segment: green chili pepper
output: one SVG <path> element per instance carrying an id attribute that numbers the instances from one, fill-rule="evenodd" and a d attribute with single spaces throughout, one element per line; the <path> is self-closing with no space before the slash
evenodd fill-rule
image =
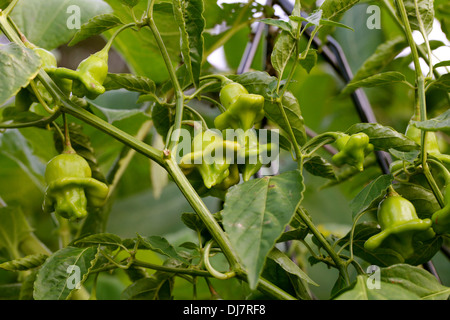
<path id="1" fill-rule="evenodd" d="M 230 172 L 229 167 L 233 160 L 230 156 L 234 156 L 239 147 L 239 143 L 224 140 L 221 134 L 211 130 L 206 130 L 196 134 L 192 142 L 192 147 L 193 151 L 187 154 L 182 157 L 179 164 L 187 175 L 192 169 L 197 169 L 201 176 L 206 187 L 209 189 L 216 185 L 220 184 L 229 176 Z M 222 152 L 222 154 L 218 156 L 217 152 Z"/>
<path id="2" fill-rule="evenodd" d="M 264 96 L 253 94 L 249 94 L 245 87 L 240 84 L 232 82 L 223 86 L 220 92 L 220 99 L 222 104 L 226 109 L 226 111 L 217 117 L 214 121 L 215 127 L 220 130 L 228 128 L 238 129 L 241 128 L 245 131 L 252 128 L 254 124 L 260 121 L 264 118 Z"/>
<path id="3" fill-rule="evenodd" d="M 366 250 L 373 251 L 379 248 L 389 248 L 400 254 L 405 260 L 411 257 L 414 253 L 413 241 L 416 239 L 425 240 L 430 239 L 436 235 L 431 228 L 432 223 L 430 219 L 419 219 L 416 212 L 415 208 L 411 202 L 401 196 L 391 188 L 387 196 L 379 205 L 377 213 L 377 218 L 381 228 L 381 232 L 373 236 L 366 241 L 364 245 Z"/>
<path id="4" fill-rule="evenodd" d="M 361 133 L 354 134 L 350 136 L 346 134 L 340 134 L 336 140 L 336 144 L 339 152 L 332 157 L 332 161 L 335 165 L 340 166 L 344 164 L 348 164 L 357 168 L 359 171 L 364 171 L 363 164 L 365 156 L 373 150 L 373 145 L 369 143 L 369 138 L 366 133 L 359 132 Z"/>
<path id="5" fill-rule="evenodd" d="M 92 172 L 86 160 L 80 156 L 74 153 L 63 153 L 53 158 L 47 165 L 45 174 L 45 178 L 47 185 L 43 207 L 44 212 L 54 212 L 67 219 L 75 220 L 83 218 L 87 215 L 87 206 L 98 207 L 102 206 L 108 194 L 108 186 L 92 177 Z"/>

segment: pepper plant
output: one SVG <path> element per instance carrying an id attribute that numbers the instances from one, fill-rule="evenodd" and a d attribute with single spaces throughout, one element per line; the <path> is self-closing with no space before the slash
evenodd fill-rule
<path id="1" fill-rule="evenodd" d="M 449 60 L 436 61 L 435 51 L 446 43 L 428 39 L 433 27 L 449 39 L 448 4 L 443 0 L 390 0 L 362 2 L 356 0 L 294 1 L 236 1 L 231 3 L 208 0 L 74 0 L 68 5 L 59 0 L 4 0 L 0 2 L 0 26 L 3 36 L 0 48 L 0 298 L 50 300 L 63 299 L 277 299 L 282 300 L 349 299 L 448 299 L 450 276 L 448 272 L 450 220 L 449 173 Z M 369 19 L 381 19 L 379 28 L 369 27 Z M 369 5 L 375 5 L 379 16 L 368 16 Z M 222 51 L 226 67 L 219 65 L 216 53 Z"/>

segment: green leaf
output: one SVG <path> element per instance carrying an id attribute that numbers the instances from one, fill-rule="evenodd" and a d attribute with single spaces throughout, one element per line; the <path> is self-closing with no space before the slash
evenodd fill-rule
<path id="1" fill-rule="evenodd" d="M 407 13 L 409 22 L 413 30 L 420 30 L 418 16 L 422 21 L 426 33 L 429 34 L 433 28 L 434 16 L 434 9 L 433 4 L 434 0 L 403 0 Z M 415 3 L 417 3 L 418 11 L 418 15 L 415 7 Z"/>
<path id="2" fill-rule="evenodd" d="M 237 254 L 243 263 L 247 272 L 250 288 L 255 288 L 264 265 L 266 257 L 294 215 L 303 197 L 303 177 L 298 170 L 284 173 L 278 176 L 255 179 L 233 187 L 227 192 L 223 212 L 223 225 Z"/>
<path id="3" fill-rule="evenodd" d="M 323 158 L 319 156 L 315 156 L 311 158 L 304 162 L 304 168 L 310 173 L 316 176 L 319 176 L 327 179 L 336 180 L 337 178 L 332 165 Z"/>
<path id="4" fill-rule="evenodd" d="M 416 150 L 420 148 L 414 141 L 407 137 L 403 134 L 390 127 L 379 124 L 369 123 L 358 123 L 349 128 L 346 132 L 348 134 L 352 134 L 360 132 L 364 132 L 368 135 L 370 139 L 370 143 L 374 145 L 375 148 L 379 150 L 388 151 L 391 149 L 395 149 L 401 151 L 409 151 Z"/>
<path id="5" fill-rule="evenodd" d="M 325 19 L 333 20 L 338 20 L 341 15 L 352 7 L 360 1 L 358 0 L 325 0 L 320 7 L 322 11 L 322 18 Z"/>
<path id="6" fill-rule="evenodd" d="M 81 286 L 87 278 L 89 272 L 96 262 L 98 258 L 98 247 L 78 248 L 68 246 L 56 252 L 49 257 L 39 271 L 37 275 L 33 296 L 35 300 L 67 300 L 76 289 L 77 291 L 77 285 Z"/>
<path id="7" fill-rule="evenodd" d="M 8 130 L 8 131 L 0 135 L 0 154 L 9 158 L 15 162 L 28 176 L 38 189 L 44 190 L 44 181 L 43 177 L 45 170 L 45 164 L 33 154 L 32 148 L 24 136 L 17 130 Z"/>
<path id="8" fill-rule="evenodd" d="M 29 41 L 40 47 L 50 50 L 54 49 L 70 41 L 77 31 L 75 22 L 79 19 L 80 24 L 82 25 L 92 18 L 101 14 L 111 13 L 111 7 L 102 0 L 46 0 L 44 1 L 19 1 L 12 13 L 12 18 Z"/>
<path id="9" fill-rule="evenodd" d="M 44 263 L 48 256 L 43 254 L 32 254 L 34 255 L 29 255 L 22 258 L 17 259 L 0 264 L 0 269 L 2 269 L 10 271 L 24 271 L 36 268 L 40 266 Z"/>
<path id="10" fill-rule="evenodd" d="M 312 69 L 317 63 L 318 58 L 317 51 L 316 49 L 309 49 L 305 57 L 304 58 L 299 60 L 299 64 L 307 71 L 308 75 Z"/>
<path id="11" fill-rule="evenodd" d="M 295 40 L 289 32 L 282 30 L 277 39 L 275 43 L 274 48 L 271 55 L 271 63 L 274 68 L 278 73 L 280 78 L 282 78 L 285 69 L 288 64 L 293 53 L 295 49 Z"/>
<path id="12" fill-rule="evenodd" d="M 368 185 L 362 189 L 350 203 L 350 208 L 354 219 L 357 215 L 370 209 L 377 205 L 381 199 L 385 196 L 387 188 L 391 185 L 394 179 L 392 175 L 382 175 L 374 180 Z"/>
<path id="13" fill-rule="evenodd" d="M 171 126 L 173 125 L 174 119 L 174 115 L 171 111 L 171 110 L 168 106 L 164 106 L 157 103 L 153 106 L 152 111 L 152 115 L 151 115 L 155 128 L 159 135 L 161 135 L 163 138 L 165 140 L 169 131 Z"/>
<path id="14" fill-rule="evenodd" d="M 181 36 L 181 50 L 184 62 L 187 67 L 193 83 L 198 87 L 203 55 L 204 42 L 202 33 L 205 27 L 205 21 L 203 14 L 204 9 L 202 0 L 173 0 L 174 14 L 177 21 Z"/>
<path id="15" fill-rule="evenodd" d="M 105 80 L 104 86 L 107 91 L 112 90 L 127 89 L 125 90 L 147 94 L 153 94 L 155 91 L 155 83 L 150 79 L 146 77 L 142 76 L 138 76 L 131 74 L 118 74 L 108 73 L 107 77 Z"/>
<path id="16" fill-rule="evenodd" d="M 124 31 L 118 36 L 114 42 L 114 47 L 121 55 L 127 63 L 133 74 L 149 77 L 158 84 L 168 79 L 168 72 L 163 58 L 153 35 L 149 28 L 141 28 L 139 32 L 128 29 Z M 154 4 L 154 19 L 165 45 L 174 67 L 178 65 L 180 61 L 180 36 L 173 12 L 172 4 L 167 2 L 159 2 Z M 124 23 L 129 23 L 134 21 L 130 10 L 125 10 L 123 4 L 118 0 L 105 0 L 113 9 L 114 14 L 120 18 Z M 134 8 L 136 14 L 144 12 L 147 8 L 147 1 L 140 1 Z M 104 33 L 109 39 L 114 32 L 112 29 Z"/>
<path id="17" fill-rule="evenodd" d="M 420 185 L 413 183 L 408 183 L 404 182 L 402 183 L 397 183 L 393 185 L 395 190 L 402 196 L 411 202 L 414 206 L 416 210 L 418 216 L 422 219 L 431 217 L 433 213 L 439 210 L 440 206 L 435 197 L 432 191 Z"/>
<path id="18" fill-rule="evenodd" d="M 99 35 L 104 32 L 108 30 L 118 26 L 123 25 L 122 21 L 118 17 L 113 14 L 107 13 L 109 14 L 104 14 L 96 16 L 91 19 L 86 23 L 82 25 L 80 30 L 76 33 L 71 41 L 67 46 L 73 46 L 78 43 L 95 35 Z"/>
<path id="19" fill-rule="evenodd" d="M 122 300 L 167 300 L 171 299 L 171 294 L 172 286 L 170 277 L 167 274 L 165 277 L 159 276 L 160 277 L 143 278 L 136 281 L 125 289 L 122 294 L 121 297 Z"/>
<path id="20" fill-rule="evenodd" d="M 427 90 L 432 87 L 434 87 L 445 91 L 450 92 L 450 74 L 448 73 L 446 73 L 431 83 Z"/>
<path id="21" fill-rule="evenodd" d="M 139 2 L 141 0 L 120 0 L 121 2 L 131 8 L 136 6 Z"/>
<path id="22" fill-rule="evenodd" d="M 125 119 L 136 116 L 147 118 L 151 119 L 150 118 L 143 110 L 139 109 L 114 109 L 104 108 L 97 105 L 91 104 L 91 108 L 97 110 L 103 114 L 106 118 L 108 122 L 112 124 L 112 123 Z"/>
<path id="23" fill-rule="evenodd" d="M 406 81 L 406 77 L 402 73 L 395 71 L 389 71 L 382 73 L 373 75 L 361 80 L 349 82 L 342 92 L 344 94 L 348 94 L 361 87 L 371 87 L 382 86 L 390 84 L 399 82 L 401 83 Z"/>
<path id="24" fill-rule="evenodd" d="M 350 80 L 350 85 L 355 82 L 380 73 L 389 63 L 393 61 L 396 56 L 406 47 L 407 43 L 403 35 L 402 35 L 388 41 L 379 45 L 375 51 L 363 64 L 356 73 L 351 81 Z"/>
<path id="25" fill-rule="evenodd" d="M 285 254 L 275 247 L 269 252 L 268 257 L 268 258 L 273 260 L 274 261 L 279 265 L 287 272 L 305 281 L 310 284 L 316 286 L 320 286 L 315 282 L 302 270 Z"/>
<path id="26" fill-rule="evenodd" d="M 447 61 L 442 61 L 438 63 L 437 63 L 433 66 L 434 68 L 445 67 L 450 66 L 450 60 L 445 60 Z"/>
<path id="27" fill-rule="evenodd" d="M 339 27 L 348 29 L 354 31 L 354 29 L 344 24 L 340 23 L 330 20 L 325 19 L 321 19 L 320 21 L 320 25 L 330 26 L 335 27 Z"/>
<path id="28" fill-rule="evenodd" d="M 415 150 L 404 152 L 406 151 L 399 151 L 395 149 L 389 149 L 389 153 L 390 153 L 395 157 L 401 160 L 406 161 L 412 164 L 414 163 L 420 153 L 420 150 Z"/>
<path id="29" fill-rule="evenodd" d="M 28 236 L 29 236 L 32 230 L 25 217 L 21 209 L 12 207 L 2 207 L 0 210 L 0 248 L 5 248 L 11 253 L 17 253 L 20 243 Z M 15 258 L 12 255 L 11 258 Z"/>
<path id="30" fill-rule="evenodd" d="M 388 282 L 382 282 L 379 289 L 371 288 L 367 284 L 372 281 L 370 278 L 364 275 L 358 275 L 356 280 L 350 287 L 339 294 L 334 300 L 418 300 L 419 298 L 417 295 L 404 288 Z"/>
<path id="31" fill-rule="evenodd" d="M 14 43 L 10 43 L 0 47 L 0 106 L 4 104 L 7 100 L 18 93 L 22 87 L 26 87 L 32 79 L 36 76 L 39 71 L 39 68 L 41 64 L 41 60 L 37 54 L 32 50 L 18 45 Z"/>
<path id="32" fill-rule="evenodd" d="M 187 262 L 176 250 L 166 239 L 160 236 L 151 236 L 144 238 L 139 235 L 138 234 L 138 238 L 142 245 L 148 249 L 168 257 L 173 258 L 182 262 Z"/>
<path id="33" fill-rule="evenodd" d="M 121 238 L 114 234 L 106 233 L 98 233 L 100 234 L 95 234 L 84 237 L 80 239 L 74 240 L 73 245 L 81 247 L 91 246 L 96 245 L 105 246 L 118 247 L 122 245 L 122 241 Z"/>
<path id="34" fill-rule="evenodd" d="M 289 22 L 282 20 L 278 19 L 266 18 L 259 20 L 259 21 L 268 25 L 271 25 L 279 28 L 292 34 L 293 29 L 291 24 Z"/>
<path id="35" fill-rule="evenodd" d="M 427 131 L 441 131 L 450 132 L 450 109 L 449 109 L 443 113 L 435 118 L 423 121 L 413 121 L 414 126 L 415 126 L 420 129 Z"/>
<path id="36" fill-rule="evenodd" d="M 421 268 L 405 264 L 398 264 L 390 267 L 384 268 L 381 269 L 381 280 L 385 283 L 391 283 L 408 291 L 415 294 L 425 300 L 447 300 L 450 294 L 450 288 L 442 285 L 437 280 L 431 273 Z"/>
<path id="37" fill-rule="evenodd" d="M 3 300 L 18 300 L 20 296 L 21 287 L 21 283 L 13 283 L 11 284 L 4 284 L 0 285 L 0 299 Z"/>

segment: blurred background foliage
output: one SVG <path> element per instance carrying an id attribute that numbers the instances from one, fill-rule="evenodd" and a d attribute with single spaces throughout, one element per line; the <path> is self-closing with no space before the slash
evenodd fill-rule
<path id="1" fill-rule="evenodd" d="M 180 218 L 182 213 L 193 211 L 176 186 L 169 181 L 166 186 L 161 172 L 152 167 L 151 161 L 136 153 L 117 187 L 106 230 L 122 237 L 162 235 L 175 245 L 196 239 L 193 231 L 185 227 Z M 0 134 L 0 197 L 10 206 L 20 206 L 40 239 L 52 250 L 57 250 L 59 245 L 53 220 L 41 210 L 44 189 L 43 176 L 46 162 L 56 155 L 52 132 L 40 129 L 29 128 L 9 131 Z M 319 55 L 319 61 L 309 74 L 302 68 L 298 68 L 290 88 L 299 101 L 306 125 L 315 132 L 343 131 L 355 123 L 360 122 L 351 99 L 338 96 L 345 83 Z M 375 164 L 362 173 L 354 176 L 339 185 L 323 188 L 327 180 L 305 173 L 306 190 L 302 204 L 322 230 L 340 237 L 349 230 L 352 220 L 348 203 L 370 180 L 381 173 Z M 380 44 L 401 32 L 384 11 L 381 30 L 366 28 L 367 6 L 376 2 L 361 2 L 343 16 L 341 22 L 353 28 L 355 32 L 345 29 L 334 30 L 330 34 L 341 44 L 354 73 Z M 150 31 L 138 32 L 127 30 L 118 37 L 110 61 L 110 73 L 132 72 L 149 77 L 160 85 L 169 78 Z M 379 122 L 404 132 L 413 109 L 413 94 L 409 88 L 401 85 L 391 85 L 365 90 Z M 203 73 L 235 73 L 251 35 L 250 25 L 246 16 L 242 21 L 245 25 L 226 42 L 204 65 Z M 226 3 L 219 5 L 213 0 L 205 0 L 205 17 L 208 29 L 205 35 L 205 52 L 211 53 L 227 32 L 227 27 L 233 24 L 242 3 Z M 106 175 L 124 147 L 105 134 L 85 125 L 82 132 L 89 138 L 102 173 Z M 55 49 L 61 66 L 75 68 L 82 59 L 103 47 L 105 39 L 96 36 L 71 47 L 62 45 Z M 91 103 L 103 108 L 117 110 L 135 110 L 146 106 L 138 102 L 138 94 L 121 90 L 108 92 Z M 339 273 L 321 264 L 309 266 L 306 252 L 302 264 L 314 281 L 321 285 L 312 290 L 318 298 L 327 298 Z M 179 64 L 178 31 L 169 11 L 162 6 L 157 22 L 175 65 Z M 130 282 L 122 270 L 112 274 L 101 274 L 99 278 L 98 299 L 119 299 L 122 291 Z M 266 50 L 270 50 L 277 30 L 269 28 L 268 41 L 262 41 L 252 66 L 253 70 L 266 70 Z M 140 126 L 150 119 L 140 114 L 131 114 L 113 123 L 130 134 L 136 134 Z M 211 280 L 223 299 L 238 299 L 235 288 L 246 286 L 237 280 L 227 281 Z M 437 90 L 428 95 L 430 117 L 448 108 L 447 97 Z M 433 260 L 444 284 L 450 286 L 450 274 L 446 259 L 439 253 Z M 175 284 L 175 299 L 192 298 L 192 286 L 180 278 Z M 396 59 L 390 67 L 410 77 L 413 73 L 409 66 L 410 60 L 407 55 Z M 210 121 L 219 113 L 210 104 L 194 101 L 192 105 Z M 116 0 L 106 0 L 124 22 L 131 20 L 131 14 Z M 289 154 L 283 153 L 279 163 L 283 171 L 295 166 Z M 214 198 L 204 198 L 212 213 L 220 210 L 221 202 Z M 210 294 L 207 285 L 201 280 L 197 292 L 199 298 L 209 298 Z M 13 274 L 0 270 L 0 285 L 12 282 Z M 148 262 L 162 263 L 161 257 L 149 252 L 145 257 Z M 301 3 L 310 13 L 314 8 L 314 1 L 306 0 Z M 156 132 L 153 128 L 145 141 L 153 144 L 156 140 Z M 449 153 L 448 136 L 442 136 L 443 145 Z M 142 12 L 147 2 L 142 0 L 135 12 Z M 219 256 L 212 262 L 225 266 L 224 258 Z M 0 262 L 8 260 L 6 252 L 0 250 Z M 331 158 L 326 152 L 322 152 L 323 157 Z M 73 122 L 82 124 L 77 120 L 70 118 Z"/>

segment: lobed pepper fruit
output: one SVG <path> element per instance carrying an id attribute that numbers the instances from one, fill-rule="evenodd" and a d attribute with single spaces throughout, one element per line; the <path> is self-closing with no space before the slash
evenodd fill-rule
<path id="1" fill-rule="evenodd" d="M 272 144 L 260 144 L 256 133 L 254 129 L 250 129 L 246 131 L 240 130 L 236 130 L 238 142 L 240 146 L 240 149 L 237 154 L 237 163 L 239 163 L 240 170 L 244 181 L 248 181 L 251 177 L 259 171 L 262 166 L 262 154 L 272 149 Z"/>
<path id="2" fill-rule="evenodd" d="M 445 180 L 444 201 L 444 207 L 434 213 L 431 218 L 432 219 L 433 227 L 434 231 L 438 234 L 450 234 L 450 175 L 448 171 L 444 169 Z"/>
<path id="3" fill-rule="evenodd" d="M 226 111 L 215 118 L 214 123 L 217 129 L 222 130 L 229 128 L 237 129 L 241 128 L 245 131 L 252 128 L 255 123 L 261 121 L 264 117 L 264 96 L 253 94 L 249 94 L 245 87 L 238 83 L 232 82 L 223 86 L 220 92 L 220 99 L 222 104 L 226 109 Z"/>
<path id="4" fill-rule="evenodd" d="M 354 134 L 350 136 L 346 134 L 340 134 L 336 140 L 336 144 L 339 152 L 332 157 L 332 162 L 338 166 L 342 166 L 344 164 L 348 164 L 357 168 L 358 170 L 363 171 L 363 164 L 365 156 L 369 153 L 374 149 L 373 145 L 369 143 L 369 138 L 366 133 L 360 132 L 361 133 Z"/>
<path id="5" fill-rule="evenodd" d="M 432 223 L 430 219 L 419 219 L 416 212 L 415 208 L 411 202 L 401 196 L 396 192 L 391 189 L 386 198 L 380 202 L 377 213 L 377 218 L 381 228 L 381 232 L 369 238 L 364 244 L 366 250 L 373 251 L 380 247 L 389 248 L 399 253 L 405 260 L 411 257 L 414 253 L 413 240 L 417 239 L 424 240 L 430 239 L 436 235 L 431 227 Z"/>
<path id="6" fill-rule="evenodd" d="M 57 77 L 73 80 L 72 91 L 74 95 L 81 98 L 86 97 L 90 99 L 94 99 L 105 92 L 106 90 L 103 85 L 108 73 L 108 57 L 109 55 L 106 46 L 104 49 L 91 55 L 87 58 L 80 62 L 76 70 L 72 70 L 65 68 L 59 68 L 53 72 Z"/>
<path id="7" fill-rule="evenodd" d="M 229 176 L 230 172 L 229 168 L 232 161 L 231 154 L 234 158 L 235 153 L 240 147 L 238 143 L 224 140 L 223 139 L 222 135 L 212 130 L 206 130 L 196 134 L 192 142 L 192 147 L 193 151 L 183 156 L 179 163 L 180 167 L 184 170 L 185 174 L 189 174 L 193 169 L 197 169 L 201 176 L 205 186 L 209 189 L 220 184 Z M 217 152 L 222 152 L 221 156 L 217 155 Z"/>
<path id="8" fill-rule="evenodd" d="M 91 170 L 86 160 L 75 153 L 63 153 L 50 160 L 46 167 L 45 178 L 47 185 L 44 198 L 43 209 L 45 213 L 54 212 L 64 218 L 72 220 L 77 220 L 83 218 L 87 215 L 87 206 L 98 207 L 102 206 L 108 194 L 109 189 L 107 185 L 93 178 Z"/>

